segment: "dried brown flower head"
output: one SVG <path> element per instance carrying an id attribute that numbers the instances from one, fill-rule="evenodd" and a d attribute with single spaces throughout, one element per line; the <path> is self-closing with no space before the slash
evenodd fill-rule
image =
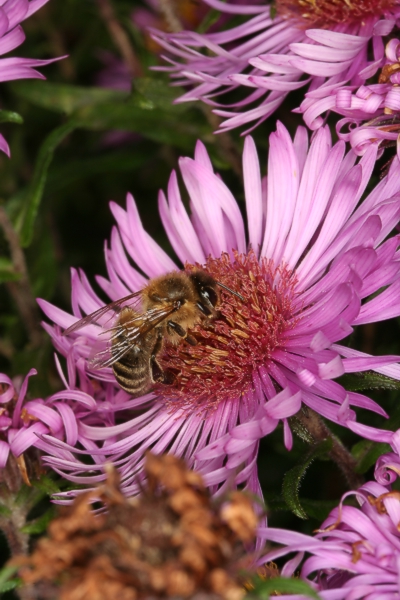
<path id="1" fill-rule="evenodd" d="M 183 461 L 170 455 L 158 456 L 148 454 L 146 460 L 147 482 L 140 497 L 127 499 L 120 493 L 118 478 L 114 470 L 110 470 L 107 482 L 96 490 L 81 495 L 50 524 L 48 537 L 40 539 L 31 557 L 20 559 L 22 580 L 27 584 L 43 586 L 47 581 L 56 590 L 59 600 L 138 600 L 154 598 L 176 598 L 241 600 L 245 592 L 238 574 L 244 554 L 243 543 L 251 541 L 255 534 L 257 520 L 250 501 L 243 493 L 235 492 L 220 504 L 211 500 L 200 475 L 187 469 Z M 93 502 L 102 501 L 108 511 L 97 515 L 93 511 Z"/>

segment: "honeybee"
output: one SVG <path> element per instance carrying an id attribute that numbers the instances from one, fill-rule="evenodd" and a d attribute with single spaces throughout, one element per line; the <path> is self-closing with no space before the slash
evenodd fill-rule
<path id="1" fill-rule="evenodd" d="M 173 384 L 174 376 L 167 370 L 163 370 L 157 359 L 166 339 L 173 344 L 185 342 L 191 345 L 197 345 L 197 339 L 188 331 L 200 322 L 210 322 L 218 316 L 218 308 L 221 302 L 219 287 L 224 289 L 244 300 L 242 296 L 215 279 L 199 268 L 192 271 L 176 271 L 153 279 L 142 289 L 107 305 L 88 315 L 65 330 L 63 336 L 77 331 L 85 326 L 96 322 L 110 311 L 118 315 L 115 325 L 106 331 L 110 336 L 108 348 L 97 353 L 91 362 L 93 368 L 112 367 L 116 379 L 120 387 L 135 397 L 144 394 L 156 383 Z M 124 304 L 130 301 L 140 303 L 140 309 Z"/>

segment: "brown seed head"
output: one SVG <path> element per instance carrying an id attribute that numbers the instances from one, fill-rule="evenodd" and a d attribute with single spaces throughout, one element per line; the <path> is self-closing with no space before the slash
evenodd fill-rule
<path id="1" fill-rule="evenodd" d="M 40 539 L 32 556 L 19 559 L 21 576 L 26 584 L 42 586 L 47 583 L 60 600 L 108 600 L 115 597 L 121 600 L 145 600 L 174 597 L 210 600 L 241 600 L 245 590 L 238 575 L 239 561 L 244 556 L 243 541 L 251 541 L 255 534 L 257 520 L 249 500 L 237 491 L 221 504 L 213 503 L 199 475 L 188 471 L 183 461 L 171 456 L 159 456 L 147 455 L 146 460 L 146 472 L 148 479 L 140 498 L 126 499 L 120 492 L 115 471 L 109 471 L 107 483 L 95 490 L 80 496 L 51 523 L 47 537 Z M 108 511 L 96 515 L 91 508 L 96 501 L 102 501 Z"/>

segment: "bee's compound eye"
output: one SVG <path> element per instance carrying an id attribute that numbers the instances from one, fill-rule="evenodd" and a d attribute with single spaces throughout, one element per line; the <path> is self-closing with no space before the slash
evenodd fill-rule
<path id="1" fill-rule="evenodd" d="M 204 299 L 208 300 L 213 307 L 215 307 L 218 301 L 218 297 L 217 293 L 213 288 L 209 287 L 204 287 L 201 291 L 201 295 Z"/>
<path id="2" fill-rule="evenodd" d="M 206 316 L 208 317 L 209 316 L 213 313 L 212 312 L 209 307 L 205 305 L 201 302 L 197 302 L 197 306 L 202 313 Z"/>

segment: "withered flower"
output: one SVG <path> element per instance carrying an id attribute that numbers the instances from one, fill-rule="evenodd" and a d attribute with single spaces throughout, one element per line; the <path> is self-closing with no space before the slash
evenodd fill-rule
<path id="1" fill-rule="evenodd" d="M 257 521 L 250 498 L 237 491 L 222 501 L 212 501 L 200 475 L 187 469 L 185 462 L 171 455 L 158 456 L 147 454 L 145 470 L 147 477 L 140 497 L 127 498 L 121 493 L 117 473 L 110 467 L 106 483 L 96 490 L 81 495 L 50 524 L 47 538 L 42 538 L 31 556 L 19 559 L 21 570 L 20 574 L 25 584 L 39 586 L 41 595 L 46 587 L 61 600 L 107 600 L 114 597 L 120 600 L 139 600 L 149 598 L 197 598 L 239 600 L 246 594 L 240 574 L 245 565 L 243 544 L 254 539 Z M 106 511 L 93 511 L 94 505 L 99 502 L 106 507 Z"/>

